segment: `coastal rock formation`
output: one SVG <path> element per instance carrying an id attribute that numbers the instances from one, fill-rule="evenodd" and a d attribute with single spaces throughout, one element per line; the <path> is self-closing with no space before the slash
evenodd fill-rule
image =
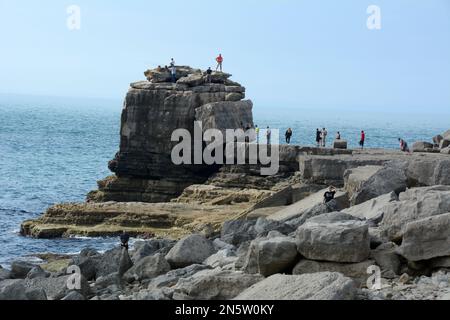
<path id="1" fill-rule="evenodd" d="M 251 101 L 241 101 L 245 96 L 245 87 L 228 79 L 231 75 L 223 73 L 213 73 L 210 83 L 202 71 L 181 65 L 177 70 L 177 83 L 171 83 L 171 74 L 166 70 L 147 70 L 146 75 L 148 81 L 132 83 L 126 97 L 121 119 L 120 150 L 108 166 L 116 175 L 99 182 L 99 190 L 90 194 L 87 199 L 94 201 L 113 201 L 164 202 L 179 196 L 186 187 L 193 184 L 205 182 L 210 175 L 218 169 L 214 166 L 196 165 L 175 165 L 171 158 L 172 149 L 180 141 L 172 141 L 172 133 L 179 129 L 186 129 L 194 138 L 194 121 L 204 121 L 204 129 L 214 128 L 221 129 L 237 129 L 246 126 L 253 127 L 252 106 Z"/>

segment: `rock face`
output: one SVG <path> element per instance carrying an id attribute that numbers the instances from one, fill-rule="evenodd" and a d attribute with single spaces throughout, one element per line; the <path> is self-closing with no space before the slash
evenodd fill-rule
<path id="1" fill-rule="evenodd" d="M 380 222 L 384 215 L 384 207 L 390 203 L 398 200 L 398 196 L 394 192 L 390 192 L 392 193 L 385 194 L 360 204 L 351 207 L 343 210 L 341 212 L 349 214 L 358 218 L 370 220 L 375 223 Z"/>
<path id="2" fill-rule="evenodd" d="M 437 257 L 450 256 L 450 213 L 447 213 L 411 222 L 407 224 L 403 239 L 402 245 L 399 249 L 399 253 L 407 259 L 411 261 L 417 261 L 426 260 Z"/>
<path id="3" fill-rule="evenodd" d="M 253 126 L 252 107 L 251 101 L 241 101 L 245 96 L 245 88 L 227 79 L 232 75 L 221 73 L 213 73 L 212 83 L 207 82 L 201 70 L 180 66 L 177 70 L 177 83 L 170 83 L 171 77 L 167 70 L 150 70 L 145 73 L 149 81 L 133 83 L 125 99 L 121 122 L 121 136 L 120 149 L 108 167 L 117 175 L 99 182 L 99 191 L 90 194 L 89 199 L 95 201 L 125 201 L 164 202 L 176 197 L 188 186 L 197 183 L 203 183 L 217 168 L 212 166 L 174 165 L 171 159 L 172 148 L 180 141 L 172 142 L 171 137 L 173 132 L 178 129 L 187 129 L 194 138 L 194 121 L 203 121 L 206 128 L 235 129 L 248 125 Z"/>
<path id="4" fill-rule="evenodd" d="M 347 146 L 348 144 L 346 140 L 334 140 L 333 147 L 335 149 L 347 149 Z"/>
<path id="5" fill-rule="evenodd" d="M 351 300 L 355 298 L 357 291 L 354 281 L 338 273 L 322 272 L 324 273 L 316 273 L 300 275 L 274 275 L 264 280 L 249 288 L 236 297 L 236 300 Z"/>
<path id="6" fill-rule="evenodd" d="M 393 241 L 401 240 L 406 230 L 408 223 L 425 218 L 450 212 L 450 186 L 434 186 L 432 187 L 414 188 L 400 194 L 399 201 L 391 202 L 384 207 L 384 217 L 380 225 L 384 235 Z"/>
<path id="7" fill-rule="evenodd" d="M 277 273 L 286 272 L 294 265 L 297 260 L 298 253 L 296 244 L 294 239 L 287 237 L 277 237 L 275 238 L 254 240 L 251 244 L 248 252 L 244 266 L 244 270 L 248 273 L 258 273 L 266 277 Z"/>
<path id="8" fill-rule="evenodd" d="M 361 221 L 353 220 L 353 217 L 337 213 L 331 213 L 315 217 L 309 220 L 297 229 L 297 247 L 301 255 L 308 259 L 325 261 L 353 263 L 361 262 L 365 260 L 369 257 L 370 249 L 370 241 L 367 224 Z"/>
<path id="9" fill-rule="evenodd" d="M 369 200 L 390 192 L 399 193 L 407 188 L 407 178 L 403 169 L 392 166 L 378 167 L 380 166 L 365 166 L 347 170 L 344 174 L 345 189 L 349 193 L 350 201 L 353 205 L 360 204 Z"/>
<path id="10" fill-rule="evenodd" d="M 201 264 L 205 259 L 214 254 L 215 250 L 213 245 L 211 241 L 200 235 L 191 235 L 179 241 L 169 252 L 166 256 L 166 259 L 172 267 L 177 268 L 182 268 L 188 266 L 192 264 Z"/>
<path id="11" fill-rule="evenodd" d="M 132 267 L 125 273 L 124 277 L 127 281 L 131 282 L 135 280 L 140 281 L 146 279 L 151 279 L 170 271 L 170 266 L 162 254 L 157 254 L 155 255 L 146 257 L 140 260 Z"/>

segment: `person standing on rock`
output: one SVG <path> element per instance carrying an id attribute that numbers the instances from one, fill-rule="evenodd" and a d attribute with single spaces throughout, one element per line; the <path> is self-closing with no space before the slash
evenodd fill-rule
<path id="1" fill-rule="evenodd" d="M 271 143 L 271 131 L 269 126 L 268 125 L 266 133 L 267 145 L 270 145 Z"/>
<path id="2" fill-rule="evenodd" d="M 124 230 L 121 236 L 120 235 L 121 247 L 122 247 L 126 249 L 128 252 L 129 246 L 129 241 L 130 237 L 128 233 Z"/>
<path id="3" fill-rule="evenodd" d="M 211 67 L 209 67 L 206 72 L 206 81 L 207 83 L 211 83 L 212 79 L 211 74 L 212 76 L 212 71 Z"/>
<path id="4" fill-rule="evenodd" d="M 223 58 L 221 54 L 219 54 L 219 55 L 216 59 L 217 64 L 216 69 L 217 72 L 220 68 L 220 72 L 222 72 L 222 70 Z"/>
<path id="5" fill-rule="evenodd" d="M 175 62 L 174 58 L 171 58 L 170 67 L 175 67 Z"/>
<path id="6" fill-rule="evenodd" d="M 286 142 L 288 144 L 290 144 L 291 139 L 293 132 L 291 128 L 288 128 L 285 134 Z"/>
<path id="7" fill-rule="evenodd" d="M 321 131 L 321 135 L 322 147 L 326 147 L 326 138 L 328 133 L 326 129 L 327 128 L 323 128 L 322 133 Z"/>
<path id="8" fill-rule="evenodd" d="M 171 75 L 172 83 L 175 83 L 176 81 L 176 68 L 177 67 L 173 66 L 171 68 Z"/>
<path id="9" fill-rule="evenodd" d="M 320 147 L 321 143 L 321 133 L 319 129 L 317 127 L 316 132 L 316 141 L 317 147 Z"/>
<path id="10" fill-rule="evenodd" d="M 361 148 L 361 150 L 364 149 L 365 137 L 365 132 L 363 131 L 361 131 L 361 136 L 359 144 Z"/>

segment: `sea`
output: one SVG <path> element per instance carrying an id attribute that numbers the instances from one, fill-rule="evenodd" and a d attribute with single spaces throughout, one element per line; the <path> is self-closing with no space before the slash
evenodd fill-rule
<path id="1" fill-rule="evenodd" d="M 87 246 L 102 251 L 109 249 L 118 244 L 118 238 L 90 238 L 76 237 L 65 239 L 34 239 L 20 236 L 19 232 L 21 221 L 39 217 L 48 207 L 56 203 L 84 201 L 87 193 L 96 188 L 96 181 L 111 174 L 107 167 L 108 161 L 113 158 L 119 147 L 120 115 L 122 108 L 122 101 L 108 100 L 5 95 L 0 97 L 0 265 L 8 267 L 13 260 L 35 260 L 34 254 L 44 253 L 75 254 Z M 290 127 L 293 131 L 292 144 L 315 145 L 315 129 L 326 127 L 331 141 L 338 130 L 342 138 L 348 140 L 350 147 L 357 147 L 361 130 L 366 131 L 366 147 L 397 149 L 400 136 L 410 143 L 421 140 L 429 141 L 433 136 L 450 129 L 450 118 L 448 114 L 430 116 L 427 110 L 412 112 L 392 112 L 389 108 L 381 111 L 376 108 L 369 110 L 339 108 L 339 110 L 299 106 L 288 108 L 280 106 L 258 108 L 255 104 L 254 111 L 255 122 L 262 129 L 270 127 L 273 133 L 279 130 L 279 140 L 283 143 L 285 130 Z"/>

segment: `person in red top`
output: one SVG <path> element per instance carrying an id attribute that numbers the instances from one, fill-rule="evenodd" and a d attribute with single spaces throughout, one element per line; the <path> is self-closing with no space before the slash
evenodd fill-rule
<path id="1" fill-rule="evenodd" d="M 219 55 L 216 59 L 217 64 L 216 71 L 220 68 L 220 72 L 222 72 L 222 68 L 223 58 L 221 54 L 219 54 Z"/>
<path id="2" fill-rule="evenodd" d="M 361 138 L 359 143 L 361 147 L 362 150 L 364 148 L 365 136 L 365 132 L 363 131 L 361 131 Z"/>

